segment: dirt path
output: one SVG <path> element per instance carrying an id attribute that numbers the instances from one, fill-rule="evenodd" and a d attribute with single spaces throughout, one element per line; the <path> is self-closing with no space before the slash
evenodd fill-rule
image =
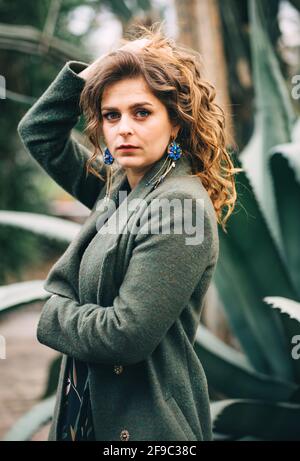
<path id="1" fill-rule="evenodd" d="M 6 358 L 0 361 L 0 373 L 1 377 L 0 384 L 0 439 L 8 431 L 15 422 L 36 403 L 38 402 L 46 387 L 48 368 L 51 361 L 60 353 L 39 343 L 35 336 L 37 324 L 41 308 L 43 303 L 36 303 L 31 305 L 25 306 L 14 312 L 8 313 L 1 316 L 0 325 L 0 334 L 6 339 Z"/>

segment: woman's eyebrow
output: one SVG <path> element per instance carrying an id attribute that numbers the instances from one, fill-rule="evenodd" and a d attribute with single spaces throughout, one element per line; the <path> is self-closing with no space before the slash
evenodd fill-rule
<path id="1" fill-rule="evenodd" d="M 130 105 L 129 108 L 131 109 L 137 107 L 143 106 L 147 105 L 152 106 L 154 105 L 149 102 L 145 101 L 141 101 L 143 102 L 138 102 Z M 102 110 L 118 110 L 118 108 L 116 107 L 103 106 L 101 109 Z"/>

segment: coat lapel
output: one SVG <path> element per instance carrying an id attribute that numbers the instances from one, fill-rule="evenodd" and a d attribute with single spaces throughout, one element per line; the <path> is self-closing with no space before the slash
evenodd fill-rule
<path id="1" fill-rule="evenodd" d="M 128 194 L 124 187 L 126 178 L 115 188 L 112 194 L 112 199 L 109 212 L 104 211 L 104 203 L 103 198 L 99 199 L 96 208 L 100 214 L 97 221 L 97 238 L 101 239 L 105 234 L 105 246 L 108 252 L 116 246 L 120 237 L 126 230 L 127 225 L 130 218 L 137 210 L 139 206 L 145 204 L 144 199 L 154 188 L 154 184 L 147 184 L 151 178 L 155 176 L 162 166 L 166 158 L 165 154 L 151 169 L 147 171 L 135 188 Z M 167 177 L 173 176 L 186 175 L 191 172 L 191 166 L 189 160 L 185 157 L 181 157 L 177 162 L 175 167 L 169 173 Z M 116 208 L 118 203 L 118 198 L 120 199 L 118 208 Z M 108 218 L 105 224 L 104 223 L 105 218 Z M 103 197 L 103 193 L 100 195 Z"/>
<path id="2" fill-rule="evenodd" d="M 97 303 L 102 306 L 107 306 L 112 305 L 113 300 L 118 292 L 119 286 L 123 279 L 129 263 L 131 246 L 129 241 L 130 235 L 130 229 L 128 226 L 130 219 L 140 206 L 145 207 L 145 198 L 154 188 L 154 184 L 147 184 L 161 168 L 167 156 L 163 156 L 143 177 L 134 189 L 128 194 L 124 187 L 126 178 L 113 190 L 110 213 L 108 217 L 107 207 L 104 207 L 103 199 L 98 200 L 96 209 L 99 214 L 96 224 L 97 228 L 97 233 L 82 261 L 79 280 L 85 285 L 84 280 L 89 278 L 93 284 L 85 290 L 84 295 L 88 295 L 94 292 L 96 282 L 98 282 L 97 289 Z M 191 173 L 191 164 L 187 158 L 181 157 L 177 162 L 175 167 L 169 173 L 167 177 L 174 176 L 184 176 Z M 90 279 L 92 270 L 97 275 L 94 280 Z M 116 208 L 118 201 L 119 196 L 119 206 Z M 105 208 L 106 212 L 102 212 Z"/>
<path id="3" fill-rule="evenodd" d="M 44 285 L 45 289 L 51 292 L 76 299 L 81 303 L 96 303 L 102 306 L 109 306 L 117 294 L 119 286 L 125 274 L 130 258 L 129 233 L 127 227 L 128 222 L 146 197 L 154 188 L 153 184 L 146 184 L 161 168 L 166 158 L 165 154 L 160 160 L 153 165 L 151 169 L 147 171 L 135 188 L 128 193 L 126 189 L 126 175 L 113 186 L 109 208 L 103 201 L 106 191 L 104 187 L 98 197 L 91 213 L 83 225 L 79 233 L 56 264 L 52 268 Z M 166 177 L 191 174 L 191 163 L 186 157 L 181 157 Z"/>

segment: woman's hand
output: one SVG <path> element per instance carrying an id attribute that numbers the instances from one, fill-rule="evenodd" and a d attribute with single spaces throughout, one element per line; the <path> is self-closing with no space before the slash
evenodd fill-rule
<path id="1" fill-rule="evenodd" d="M 138 40 L 130 41 L 118 49 L 132 51 L 134 52 L 137 52 L 142 49 L 150 43 L 150 40 L 148 39 L 136 39 Z"/>
<path id="2" fill-rule="evenodd" d="M 87 80 L 93 75 L 95 71 L 98 67 L 98 63 L 108 54 L 104 54 L 98 58 L 91 64 L 78 74 L 78 76 L 86 80 Z"/>
<path id="3" fill-rule="evenodd" d="M 91 64 L 77 75 L 86 80 L 90 78 L 99 67 L 99 63 L 108 55 L 111 53 L 106 53 L 98 58 Z M 118 49 L 122 50 L 126 50 L 130 51 L 137 52 L 145 47 L 150 41 L 149 39 L 136 39 L 138 40 L 130 41 Z"/>

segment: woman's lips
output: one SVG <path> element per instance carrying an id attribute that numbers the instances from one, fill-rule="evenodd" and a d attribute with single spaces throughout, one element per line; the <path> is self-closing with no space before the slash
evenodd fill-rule
<path id="1" fill-rule="evenodd" d="M 124 151 L 126 152 L 134 150 L 139 149 L 138 147 L 121 147 L 117 149 L 120 151 Z"/>

